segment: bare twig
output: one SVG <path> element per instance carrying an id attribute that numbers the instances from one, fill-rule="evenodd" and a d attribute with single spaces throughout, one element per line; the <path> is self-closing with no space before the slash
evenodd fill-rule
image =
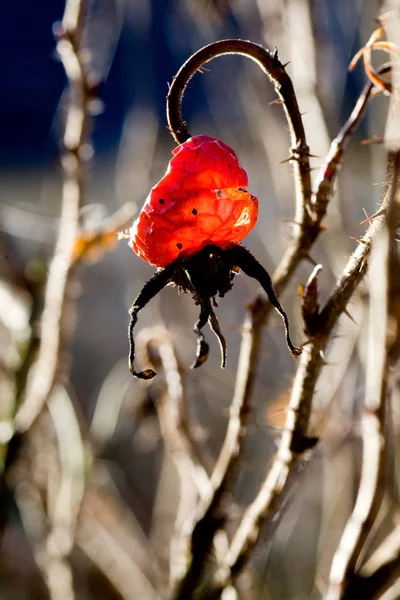
<path id="1" fill-rule="evenodd" d="M 91 98 L 91 91 L 80 49 L 80 43 L 86 11 L 86 0 L 67 0 L 63 20 L 59 27 L 59 38 L 57 49 L 67 75 L 69 83 L 70 100 L 67 112 L 63 143 L 64 149 L 62 160 L 64 175 L 61 216 L 58 236 L 53 259 L 50 265 L 45 296 L 45 302 L 41 324 L 39 355 L 35 366 L 31 384 L 24 402 L 19 409 L 15 418 L 15 428 L 19 431 L 27 430 L 36 418 L 47 401 L 57 378 L 61 351 L 63 342 L 68 286 L 72 273 L 73 255 L 75 240 L 78 234 L 79 214 L 83 199 L 83 168 L 84 160 L 82 148 L 85 143 L 89 119 L 89 105 Z"/>
<path id="2" fill-rule="evenodd" d="M 344 151 L 347 145 L 359 124 L 364 114 L 368 103 L 372 95 L 376 95 L 380 91 L 375 88 L 374 83 L 368 82 L 365 86 L 360 95 L 349 118 L 338 134 L 336 138 L 332 141 L 330 149 L 314 183 L 312 201 L 313 211 L 319 222 L 325 216 L 329 200 L 332 194 L 333 186 L 342 163 Z M 380 76 L 391 71 L 391 67 L 384 67 L 378 71 Z"/>
<path id="3" fill-rule="evenodd" d="M 53 600 L 74 600 L 75 596 L 73 573 L 69 558 L 74 544 L 77 521 L 84 489 L 85 477 L 85 455 L 79 425 L 72 401 L 64 388 L 58 386 L 54 390 L 48 405 L 55 436 L 52 435 L 50 420 L 46 413 L 42 413 L 34 429 L 29 431 L 27 438 L 30 458 L 27 462 L 20 460 L 14 470 L 16 477 L 14 492 L 19 512 L 37 564 L 47 585 L 49 597 Z"/>
<path id="4" fill-rule="evenodd" d="M 181 68 L 174 79 L 167 98 L 167 117 L 170 130 L 177 143 L 182 143 L 190 136 L 183 121 L 180 110 L 181 102 L 187 83 L 201 66 L 216 57 L 227 54 L 241 54 L 255 61 L 271 80 L 282 103 L 288 123 L 291 140 L 291 155 L 290 160 L 293 165 L 296 187 L 295 241 L 292 246 L 298 249 L 291 254 L 292 260 L 300 261 L 298 250 L 303 245 L 301 240 L 305 228 L 299 225 L 310 224 L 309 206 L 311 195 L 311 186 L 309 156 L 301 115 L 291 81 L 279 59 L 276 52 L 272 54 L 259 45 L 243 40 L 223 40 L 209 45 L 194 54 Z M 196 548 L 186 574 L 178 585 L 174 593 L 177 598 L 192 593 L 200 576 L 215 533 L 221 525 L 220 506 L 221 496 L 228 486 L 242 449 L 243 428 L 245 424 L 248 410 L 248 403 L 254 379 L 253 374 L 257 361 L 260 336 L 266 316 L 265 307 L 269 304 L 260 298 L 255 298 L 250 318 L 251 326 L 247 321 L 244 328 L 248 332 L 244 337 L 236 388 L 227 433 L 222 450 L 212 477 L 213 485 L 213 493 L 199 508 L 191 527 L 192 549 Z M 201 543 L 195 545 L 194 540 L 198 539 L 201 531 Z"/>

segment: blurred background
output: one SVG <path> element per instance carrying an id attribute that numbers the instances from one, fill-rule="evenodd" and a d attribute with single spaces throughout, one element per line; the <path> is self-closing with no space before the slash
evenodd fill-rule
<path id="1" fill-rule="evenodd" d="M 170 546 L 178 500 L 177 476 L 169 454 L 165 449 L 152 400 L 152 385 L 131 378 L 127 365 L 128 307 L 154 270 L 139 259 L 123 240 L 93 260 L 82 260 L 74 276 L 70 322 L 71 338 L 62 379 L 52 395 L 51 404 L 28 434 L 13 444 L 1 505 L 0 599 L 49 599 L 46 576 L 62 582 L 72 574 L 76 599 L 165 598 Z M 152 187 L 164 174 L 174 143 L 166 128 L 165 101 L 169 83 L 182 63 L 201 46 L 219 39 L 239 37 L 274 48 L 293 79 L 315 167 L 319 166 L 331 143 L 348 116 L 366 80 L 362 67 L 348 73 L 349 60 L 368 39 L 383 6 L 380 1 L 336 0 L 92 0 L 84 36 L 88 67 L 98 85 L 98 114 L 92 121 L 93 158 L 86 166 L 83 227 L 96 227 L 124 206 L 127 228 Z M 0 261 L 1 419 L 6 420 L 15 409 L 15 375 L 36 324 L 30 317 L 33 302 L 42 303 L 44 275 L 54 248 L 61 205 L 62 172 L 59 151 L 67 102 L 65 73 L 55 51 L 53 23 L 63 18 L 64 1 L 41 2 L 5 2 L 0 10 Z M 341 319 L 318 386 L 313 419 L 314 434 L 323 437 L 294 492 L 295 497 L 272 542 L 264 538 L 258 547 L 242 584 L 246 598 L 320 598 L 325 590 L 332 556 L 352 506 L 359 476 L 359 403 L 364 393 L 365 337 L 364 295 L 361 290 L 352 301 L 350 318 Z M 212 60 L 204 73 L 196 75 L 185 96 L 182 110 L 191 133 L 215 136 L 234 148 L 249 177 L 249 190 L 260 199 L 259 222 L 245 243 L 271 274 L 290 239 L 294 207 L 292 172 L 288 162 L 289 138 L 281 106 L 272 103 L 276 96 L 268 80 L 252 61 L 232 56 Z M 175 343 L 184 373 L 190 425 L 210 472 L 223 439 L 234 385 L 245 307 L 257 291 L 257 283 L 240 275 L 217 311 L 228 345 L 228 367 L 221 371 L 218 345 L 206 330 L 211 347 L 209 361 L 199 370 L 189 371 L 197 342 L 192 327 L 198 313 L 191 299 L 166 288 L 140 315 L 136 331 L 164 324 Z M 359 223 L 376 209 L 385 175 L 384 147 L 361 143 L 384 132 L 388 98 L 378 96 L 372 103 L 349 147 L 325 224 L 327 228 L 311 253 L 322 264 L 321 299 L 325 299 L 365 227 Z M 256 492 L 275 449 L 285 417 L 285 407 L 296 366 L 286 350 L 280 317 L 273 314 L 263 336 L 263 353 L 253 397 L 254 410 L 235 492 L 230 500 L 233 531 Z M 68 567 L 51 552 L 51 521 L 60 492 L 60 460 L 70 470 L 69 497 L 77 514 Z M 289 315 L 295 344 L 304 342 L 296 287 L 307 280 L 313 266 L 304 262 L 281 300 Z"/>

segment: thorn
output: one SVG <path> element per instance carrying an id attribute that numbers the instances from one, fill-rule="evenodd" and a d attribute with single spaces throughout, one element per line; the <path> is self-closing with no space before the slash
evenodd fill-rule
<path id="1" fill-rule="evenodd" d="M 293 61 L 289 61 L 287 62 L 282 65 L 284 69 Z"/>
<path id="2" fill-rule="evenodd" d="M 370 217 L 369 217 L 360 223 L 360 225 L 361 225 L 367 222 L 371 222 L 374 219 L 385 214 L 385 209 L 381 209 L 375 213 Z"/>
<path id="3" fill-rule="evenodd" d="M 351 240 L 355 241 L 359 244 L 365 244 L 365 241 L 361 239 L 351 236 L 349 236 L 349 239 L 353 239 Z"/>
<path id="4" fill-rule="evenodd" d="M 348 311 L 346 308 L 343 312 L 354 324 L 358 325 L 358 324 L 352 316 Z"/>
<path id="5" fill-rule="evenodd" d="M 278 98 L 268 103 L 268 107 L 269 106 L 276 104 L 280 105 L 283 104 L 283 100 L 282 100 Z"/>
<path id="6" fill-rule="evenodd" d="M 305 209 L 310 219 L 313 220 L 315 219 L 315 216 L 313 210 L 311 206 L 307 204 L 305 207 Z"/>
<path id="7" fill-rule="evenodd" d="M 203 66 L 201 66 L 197 68 L 197 72 L 200 72 L 198 73 L 203 74 L 204 72 L 208 72 L 211 70 Z"/>

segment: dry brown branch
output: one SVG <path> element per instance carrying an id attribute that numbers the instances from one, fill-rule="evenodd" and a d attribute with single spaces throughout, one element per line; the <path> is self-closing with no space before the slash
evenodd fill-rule
<path id="1" fill-rule="evenodd" d="M 85 454 L 79 425 L 72 401 L 64 388 L 56 386 L 48 404 L 50 418 L 45 412 L 26 438 L 30 456 L 26 463 L 19 455 L 19 460 L 14 461 L 14 469 L 11 474 L 15 489 L 15 496 L 19 512 L 32 549 L 33 555 L 47 585 L 49 597 L 53 600 L 74 600 L 75 594 L 73 570 L 70 563 L 70 554 L 74 545 L 77 521 L 83 495 L 85 479 Z"/>
<path id="2" fill-rule="evenodd" d="M 49 267 L 44 308 L 41 323 L 39 352 L 25 400 L 18 410 L 15 419 L 15 428 L 19 431 L 26 431 L 36 418 L 47 401 L 57 379 L 63 340 L 66 334 L 65 327 L 68 287 L 72 274 L 74 244 L 78 233 L 79 213 L 83 200 L 84 158 L 83 147 L 86 141 L 89 118 L 89 106 L 91 98 L 91 91 L 80 48 L 80 42 L 87 8 L 85 0 L 67 0 L 63 20 L 59 27 L 57 50 L 65 69 L 69 84 L 69 105 L 67 110 L 63 146 L 62 162 L 64 177 L 59 233 L 52 261 Z"/>

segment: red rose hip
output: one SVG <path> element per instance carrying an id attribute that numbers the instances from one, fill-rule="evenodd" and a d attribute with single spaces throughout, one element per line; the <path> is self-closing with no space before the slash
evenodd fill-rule
<path id="1" fill-rule="evenodd" d="M 258 200 L 245 189 L 248 184 L 247 174 L 240 166 L 235 152 L 220 140 L 203 135 L 190 138 L 175 149 L 165 175 L 152 189 L 138 217 L 130 230 L 130 246 L 142 258 L 156 267 L 164 267 L 180 257 L 186 258 L 197 253 L 206 246 L 213 245 L 224 248 L 233 243 L 240 243 L 255 225 L 258 213 Z"/>
<path id="2" fill-rule="evenodd" d="M 284 321 L 286 342 L 292 355 L 297 358 L 301 352 L 290 340 L 288 319 L 273 289 L 269 274 L 244 246 L 239 244 L 255 225 L 258 213 L 258 200 L 247 191 L 248 180 L 246 172 L 240 166 L 235 152 L 222 141 L 203 135 L 190 138 L 175 149 L 165 175 L 151 191 L 138 217 L 130 230 L 129 244 L 139 257 L 158 268 L 150 280 L 146 282 L 130 309 L 129 340 L 130 344 L 129 365 L 132 374 L 143 379 L 150 379 L 156 374 L 150 368 L 138 373 L 134 367 L 135 349 L 133 331 L 140 310 L 165 286 L 171 284 L 176 285 L 180 292 L 192 294 L 194 301 L 200 308 L 199 318 L 193 328 L 198 338 L 196 356 L 192 368 L 199 367 L 207 358 L 209 348 L 201 331 L 207 321 L 220 342 L 222 360 L 221 367 L 226 365 L 226 344 L 214 309 L 216 296 L 223 297 L 232 287 L 235 274 L 240 270 L 258 280 Z"/>

